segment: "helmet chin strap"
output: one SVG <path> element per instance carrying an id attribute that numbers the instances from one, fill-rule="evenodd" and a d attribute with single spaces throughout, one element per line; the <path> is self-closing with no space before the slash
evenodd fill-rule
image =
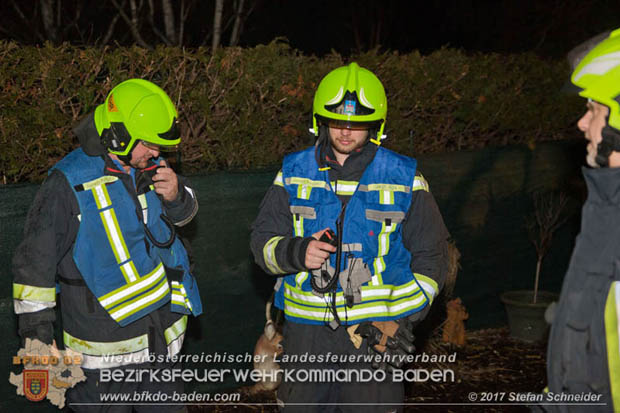
<path id="1" fill-rule="evenodd" d="M 620 152 L 620 131 L 606 124 L 606 125 L 601 132 L 602 138 L 601 142 L 597 146 L 597 155 L 595 160 L 598 165 L 602 167 L 609 167 L 609 157 L 614 150 Z"/>

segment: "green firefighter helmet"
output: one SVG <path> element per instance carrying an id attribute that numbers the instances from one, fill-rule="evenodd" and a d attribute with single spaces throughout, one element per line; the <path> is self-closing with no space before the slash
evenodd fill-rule
<path id="1" fill-rule="evenodd" d="M 177 126 L 177 119 L 178 115 L 173 103 L 166 93 L 158 86 L 149 81 L 141 79 L 129 79 L 117 85 L 108 95 L 104 104 L 99 105 L 95 111 L 95 124 L 103 144 L 109 152 L 119 156 L 129 156 L 136 144 L 141 140 L 145 145 L 162 150 L 175 150 L 180 141 L 180 137 Z"/>
<path id="2" fill-rule="evenodd" d="M 585 56 L 580 59 L 571 76 L 571 82 L 580 89 L 579 95 L 590 99 L 609 107 L 608 125 L 620 131 L 620 29 L 616 29 L 607 37 L 588 50 L 584 50 Z"/>
<path id="3" fill-rule="evenodd" d="M 348 65 L 340 67 L 328 73 L 321 81 L 315 93 L 313 105 L 313 127 L 311 131 L 317 136 L 319 135 L 319 124 L 325 124 L 343 128 L 376 130 L 376 136 L 371 139 L 375 144 L 380 144 L 380 140 L 384 138 L 383 132 L 385 127 L 387 112 L 387 100 L 384 88 L 380 80 L 370 71 L 361 67 L 357 63 L 353 62 Z"/>

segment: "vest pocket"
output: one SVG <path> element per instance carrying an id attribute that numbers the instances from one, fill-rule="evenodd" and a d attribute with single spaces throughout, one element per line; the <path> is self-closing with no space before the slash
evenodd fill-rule
<path id="1" fill-rule="evenodd" d="M 383 257 L 389 254 L 390 246 L 390 239 L 395 237 L 391 236 L 397 230 L 398 226 L 404 219 L 405 213 L 401 211 L 387 211 L 371 209 L 366 209 L 365 214 L 370 229 L 369 236 L 369 243 L 372 247 L 370 254 L 375 257 L 372 261 L 373 276 L 372 274 L 371 284 L 375 286 L 382 285 L 383 281 L 382 273 L 386 270 L 387 266 L 386 262 Z"/>
<path id="2" fill-rule="evenodd" d="M 290 210 L 293 215 L 298 215 L 306 219 L 316 219 L 316 211 L 314 207 L 306 206 L 290 206 Z"/>
<path id="3" fill-rule="evenodd" d="M 389 226 L 393 224 L 397 224 L 403 221 L 405 216 L 404 212 L 400 211 L 385 211 L 369 209 L 366 209 L 366 219 L 380 223 L 384 223 Z"/>
<path id="4" fill-rule="evenodd" d="M 315 208 L 310 206 L 296 205 L 290 206 L 290 210 L 293 216 L 293 221 L 294 235 L 300 237 L 305 236 L 304 224 L 304 220 L 307 219 L 316 220 L 317 216 Z"/>

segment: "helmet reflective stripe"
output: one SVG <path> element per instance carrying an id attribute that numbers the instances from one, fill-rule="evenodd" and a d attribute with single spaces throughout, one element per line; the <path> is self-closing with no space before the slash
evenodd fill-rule
<path id="1" fill-rule="evenodd" d="M 344 94 L 343 89 L 343 87 L 341 86 L 336 96 L 332 99 L 325 103 L 326 107 L 328 105 L 333 105 L 339 103 L 342 99 Z"/>
<path id="2" fill-rule="evenodd" d="M 360 93 L 359 98 L 362 104 L 367 107 L 373 109 L 374 109 L 374 107 L 367 99 L 365 95 L 364 89 L 363 86 L 360 90 Z"/>
<path id="3" fill-rule="evenodd" d="M 603 75 L 613 69 L 620 64 L 620 51 L 601 56 L 596 58 L 589 63 L 580 70 L 573 75 L 573 81 L 577 82 L 585 75 L 592 74 L 599 75 Z"/>

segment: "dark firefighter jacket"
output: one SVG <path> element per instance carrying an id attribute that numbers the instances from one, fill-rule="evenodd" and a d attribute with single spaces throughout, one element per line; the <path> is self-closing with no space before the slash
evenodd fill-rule
<path id="1" fill-rule="evenodd" d="M 619 345 L 620 281 L 620 168 L 584 169 L 583 172 L 588 189 L 588 197 L 583 207 L 581 227 L 563 284 L 560 298 L 551 330 L 548 347 L 548 391 L 554 394 L 567 393 L 595 393 L 603 396 L 597 402 L 607 404 L 603 406 L 588 406 L 587 411 L 611 412 L 620 410 L 620 349 Z M 544 406 L 551 411 L 583 411 L 584 406 Z"/>
<path id="2" fill-rule="evenodd" d="M 143 360 L 145 355 L 156 354 L 170 355 L 178 352 L 182 344 L 187 323 L 187 316 L 171 311 L 170 302 L 123 326 L 113 319 L 87 286 L 74 260 L 75 243 L 80 227 L 80 210 L 75 194 L 66 177 L 60 170 L 54 169 L 40 188 L 28 215 L 24 230 L 24 239 L 16 250 L 13 260 L 13 293 L 19 333 L 22 338 L 36 338 L 50 344 L 54 336 L 52 324 L 55 320 L 56 293 L 58 288 L 62 313 L 63 338 L 65 345 L 84 354 L 84 368 L 102 368 L 134 363 Z M 127 197 L 137 197 L 135 184 L 151 178 L 141 171 L 136 171 L 135 178 L 123 172 L 105 152 L 100 145 L 92 114 L 82 121 L 74 130 L 80 141 L 82 149 L 95 160 L 105 165 L 101 175 L 113 177 L 121 181 L 127 190 Z M 195 193 L 186 179 L 179 176 L 179 196 L 172 202 L 160 201 L 166 215 L 177 226 L 187 224 L 197 212 L 198 205 Z M 142 220 L 137 207 L 134 219 Z"/>
<path id="3" fill-rule="evenodd" d="M 280 172 L 264 197 L 257 217 L 252 226 L 251 247 L 256 261 L 267 273 L 277 275 L 288 275 L 308 271 L 304 266 L 305 254 L 308 245 L 313 238 L 308 234 L 301 236 L 294 236 L 298 232 L 294 225 L 294 217 L 291 211 L 289 195 L 282 182 L 282 172 Z M 412 273 L 419 274 L 437 284 L 437 292 L 441 289 L 444 283 L 447 270 L 447 242 L 449 235 L 435 201 L 422 175 L 417 171 L 415 180 L 412 186 L 411 203 L 401 224 L 401 236 L 403 245 L 411 255 L 410 266 Z M 330 146 L 326 144 L 321 145 L 317 144 L 318 159 L 329 168 L 329 179 L 333 186 L 344 189 L 336 192 L 339 199 L 344 205 L 350 200 L 367 167 L 373 160 L 377 152 L 377 145 L 370 143 L 357 152 L 353 152 L 341 167 L 336 161 Z M 269 240 L 279 239 L 274 250 L 265 254 L 265 248 L 269 248 Z M 313 324 L 312 320 L 305 320 L 287 315 L 288 320 Z M 276 306 L 284 307 L 282 300 L 276 299 Z M 275 289 L 281 288 L 281 277 Z M 359 322 L 352 319 L 347 324 Z M 422 317 L 427 312 L 419 312 Z M 266 256 L 269 262 L 265 262 Z"/>

